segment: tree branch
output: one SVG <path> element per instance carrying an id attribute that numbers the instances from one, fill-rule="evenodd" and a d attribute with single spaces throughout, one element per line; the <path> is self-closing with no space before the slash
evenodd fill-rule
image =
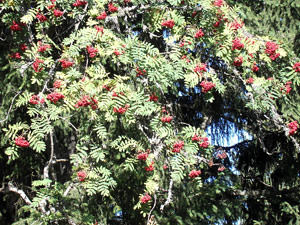
<path id="1" fill-rule="evenodd" d="M 49 169 L 52 165 L 53 164 L 54 150 L 53 132 L 51 130 L 49 134 L 50 138 L 50 158 L 47 165 L 44 168 L 43 173 L 44 179 L 48 179 L 49 177 Z"/>
<path id="2" fill-rule="evenodd" d="M 172 199 L 172 193 L 173 181 L 174 180 L 170 179 L 169 187 L 168 191 L 168 195 L 167 199 L 163 205 L 162 206 L 161 204 L 160 211 L 163 212 L 165 206 L 169 205 L 171 203 Z"/>
<path id="3" fill-rule="evenodd" d="M 14 104 L 15 98 L 23 91 L 19 91 L 13 98 L 8 111 L 6 116 L 5 119 L 1 120 L 0 123 L 2 123 L 6 121 L 9 117 L 9 115 L 11 111 Z"/>
<path id="4" fill-rule="evenodd" d="M 156 207 L 157 199 L 156 194 L 154 194 L 154 202 L 153 206 L 150 211 L 148 215 L 147 224 L 149 224 L 151 218 L 151 214 L 155 207 Z"/>
<path id="5" fill-rule="evenodd" d="M 19 189 L 16 187 L 10 182 L 8 184 L 8 190 L 12 192 L 16 193 L 24 200 L 26 204 L 31 205 L 32 203 L 28 196 L 27 196 L 23 190 Z"/>
<path id="6" fill-rule="evenodd" d="M 63 196 L 66 197 L 70 191 L 73 187 L 73 186 L 72 182 L 67 188 L 64 193 Z"/>

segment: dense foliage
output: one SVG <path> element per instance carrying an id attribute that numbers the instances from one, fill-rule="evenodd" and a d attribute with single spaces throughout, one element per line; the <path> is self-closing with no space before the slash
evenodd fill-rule
<path id="1" fill-rule="evenodd" d="M 299 19 L 300 15 L 300 2 L 295 0 L 263 0 L 253 1 L 241 0 L 237 1 L 231 0 L 227 2 L 232 6 L 237 7 L 239 14 L 244 21 L 246 25 L 250 28 L 251 33 L 255 34 L 272 36 L 276 36 L 281 43 L 286 43 L 289 47 L 293 49 L 295 53 L 299 56 L 300 52 L 300 23 Z"/>
<path id="2" fill-rule="evenodd" d="M 166 0 L 127 0 L 121 1 L 93 0 L 81 1 L 55 0 L 21 1 L 1 0 L 0 4 L 1 10 L 0 99 L 1 149 L 0 158 L 2 186 L 0 190 L 0 219 L 4 224 L 232 224 L 239 222 L 243 224 L 293 224 L 300 221 L 299 208 L 299 156 L 300 86 L 300 60 L 289 45 L 271 36 L 257 36 L 250 33 L 235 10 L 222 0 Z M 223 146 L 217 139 L 227 135 L 234 129 L 229 124 L 233 124 L 235 129 L 245 131 L 252 137 L 230 147 Z M 206 129 L 211 127 L 214 145 L 210 143 Z"/>

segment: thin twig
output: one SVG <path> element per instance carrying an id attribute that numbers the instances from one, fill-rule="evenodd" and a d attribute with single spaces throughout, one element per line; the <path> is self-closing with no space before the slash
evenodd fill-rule
<path id="1" fill-rule="evenodd" d="M 48 179 L 49 177 L 49 169 L 52 165 L 53 164 L 54 148 L 53 133 L 51 130 L 49 134 L 50 136 L 50 158 L 47 165 L 45 166 L 43 171 L 44 179 Z"/>
<path id="2" fill-rule="evenodd" d="M 146 136 L 149 141 L 150 138 L 149 137 L 144 130 L 142 124 L 138 121 L 137 120 L 138 125 L 138 129 L 145 135 L 145 138 Z"/>
<path id="3" fill-rule="evenodd" d="M 165 206 L 169 205 L 171 203 L 172 199 L 172 193 L 173 181 L 174 180 L 170 179 L 169 187 L 168 191 L 168 195 L 167 199 L 163 205 L 162 206 L 161 204 L 160 211 L 163 212 Z"/>
<path id="4" fill-rule="evenodd" d="M 6 116 L 5 119 L 1 120 L 0 123 L 2 123 L 6 121 L 9 117 L 9 115 L 11 111 L 14 104 L 15 98 L 23 91 L 19 91 L 13 98 L 8 111 Z"/>
<path id="5" fill-rule="evenodd" d="M 55 160 L 54 158 L 53 163 L 54 165 L 54 163 L 63 162 L 67 162 L 70 160 L 68 159 L 57 159 Z"/>
<path id="6" fill-rule="evenodd" d="M 65 197 L 66 197 L 72 188 L 73 186 L 72 182 L 67 188 L 63 195 Z"/>
<path id="7" fill-rule="evenodd" d="M 163 149 L 164 145 L 164 144 L 161 139 L 156 136 L 154 136 L 149 140 L 150 142 L 150 144 L 154 146 L 153 149 L 155 149 L 153 153 L 154 154 L 154 158 L 157 160 L 159 156 L 159 155 Z"/>
<path id="8" fill-rule="evenodd" d="M 78 132 L 78 129 L 69 121 L 67 121 L 72 128 L 77 132 Z M 69 118 L 62 117 L 58 117 L 61 119 L 65 120 L 65 121 Z"/>
<path id="9" fill-rule="evenodd" d="M 148 225 L 151 217 L 152 210 L 153 211 L 156 206 L 157 200 L 156 194 L 154 194 L 154 202 L 153 206 L 148 215 L 147 223 Z"/>

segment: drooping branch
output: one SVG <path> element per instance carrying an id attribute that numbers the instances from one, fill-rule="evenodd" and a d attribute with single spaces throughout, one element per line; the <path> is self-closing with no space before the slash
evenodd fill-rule
<path id="1" fill-rule="evenodd" d="M 149 224 L 151 217 L 152 212 L 156 206 L 157 201 L 157 197 L 155 193 L 154 195 L 154 202 L 153 206 L 148 214 L 147 224 Z"/>
<path id="2" fill-rule="evenodd" d="M 71 183 L 67 188 L 64 193 L 63 196 L 66 197 L 73 187 L 73 183 Z"/>
<path id="3" fill-rule="evenodd" d="M 296 139 L 293 137 L 289 135 L 289 130 L 284 124 L 284 122 L 282 118 L 278 113 L 274 105 L 272 105 L 271 108 L 270 118 L 266 115 L 264 115 L 266 119 L 271 120 L 277 128 L 284 131 L 285 135 L 288 139 L 291 139 L 297 151 L 300 152 L 300 146 Z M 246 85 L 245 81 L 242 78 L 238 71 L 239 70 L 234 69 L 232 70 L 235 76 L 245 85 Z M 268 155 L 272 155 L 274 153 L 269 153 L 267 150 L 266 146 L 265 146 L 263 141 L 259 135 L 258 138 L 258 139 L 263 149 Z M 248 95 L 249 99 L 253 102 L 254 105 L 254 101 L 253 94 L 249 92 Z M 262 128 L 262 124 L 261 120 L 258 119 L 259 127 L 258 127 L 260 131 Z M 253 90 L 254 93 L 257 91 Z"/>
<path id="4" fill-rule="evenodd" d="M 170 179 L 170 181 L 169 186 L 167 199 L 163 205 L 162 206 L 161 204 L 160 211 L 163 212 L 164 208 L 170 204 L 172 200 L 172 193 L 173 183 L 173 179 Z"/>
<path id="5" fill-rule="evenodd" d="M 146 133 L 144 129 L 146 129 L 140 122 L 136 122 L 138 123 L 138 128 L 145 136 L 148 140 L 150 144 L 154 150 L 153 155 L 154 153 L 154 158 L 157 160 L 160 154 L 163 149 L 164 145 L 163 141 L 157 135 L 153 134 L 152 137 L 149 137 Z"/>
<path id="6" fill-rule="evenodd" d="M 32 205 L 32 202 L 23 190 L 18 188 L 10 182 L 8 182 L 7 187 L 4 187 L 0 189 L 0 192 L 13 192 L 19 195 L 24 201 L 27 205 Z M 46 208 L 47 203 L 48 199 L 48 197 L 47 197 L 43 199 L 39 202 L 39 206 L 38 209 L 41 213 L 45 215 L 48 214 L 48 216 L 50 212 L 47 212 L 45 208 Z"/>
<path id="7" fill-rule="evenodd" d="M 54 151 L 54 146 L 53 133 L 51 130 L 49 134 L 50 138 L 50 158 L 47 165 L 44 167 L 43 174 L 44 179 L 49 179 L 49 170 L 53 163 Z"/>
<path id="8" fill-rule="evenodd" d="M 17 93 L 13 98 L 8 111 L 5 118 L 2 120 L 0 120 L 0 123 L 2 123 L 6 121 L 9 117 L 9 115 L 11 111 L 14 104 L 14 102 L 16 98 L 22 91 L 18 91 Z"/>
<path id="9" fill-rule="evenodd" d="M 27 205 L 31 205 L 32 203 L 28 196 L 26 194 L 23 190 L 19 189 L 16 187 L 10 182 L 8 184 L 8 191 L 9 191 L 13 192 L 17 194 L 24 200 Z"/>
<path id="10" fill-rule="evenodd" d="M 157 160 L 162 150 L 163 150 L 164 144 L 161 139 L 156 136 L 154 136 L 150 139 L 150 143 L 153 147 L 154 145 L 154 158 Z"/>

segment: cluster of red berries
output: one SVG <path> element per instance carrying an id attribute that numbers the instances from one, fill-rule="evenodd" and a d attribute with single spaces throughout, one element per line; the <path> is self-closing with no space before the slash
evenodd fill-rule
<path id="1" fill-rule="evenodd" d="M 300 62 L 298 62 L 294 64 L 293 67 L 293 68 L 295 71 L 296 72 L 300 73 Z"/>
<path id="2" fill-rule="evenodd" d="M 61 64 L 62 68 L 68 68 L 72 66 L 73 66 L 74 62 L 63 59 L 62 59 L 58 61 L 62 63 Z"/>
<path id="3" fill-rule="evenodd" d="M 226 18 L 224 18 L 224 14 L 221 14 L 222 12 L 220 9 L 217 14 L 217 18 L 218 20 L 212 25 L 216 28 L 220 26 L 220 25 L 223 21 L 226 22 L 229 20 Z"/>
<path id="4" fill-rule="evenodd" d="M 246 81 L 246 84 L 253 84 L 254 80 L 251 76 L 250 79 L 249 77 Z"/>
<path id="5" fill-rule="evenodd" d="M 180 153 L 180 152 L 184 146 L 184 141 L 179 141 L 175 143 L 174 143 L 173 147 L 172 152 L 176 153 Z"/>
<path id="6" fill-rule="evenodd" d="M 237 57 L 236 57 L 233 63 L 234 66 L 239 67 L 242 65 L 243 61 L 243 57 L 241 56 Z"/>
<path id="7" fill-rule="evenodd" d="M 98 108 L 97 107 L 98 101 L 94 98 L 89 97 L 91 96 L 86 95 L 84 96 L 77 102 L 75 106 L 76 108 L 83 107 L 92 106 L 90 107 L 94 110 Z"/>
<path id="8" fill-rule="evenodd" d="M 55 92 L 53 92 L 47 95 L 47 99 L 51 101 L 52 103 L 56 104 L 59 100 L 64 98 L 65 96 L 63 94 Z"/>
<path id="9" fill-rule="evenodd" d="M 160 24 L 164 27 L 167 27 L 171 29 L 173 28 L 175 24 L 174 21 L 175 20 L 168 20 L 163 22 Z"/>
<path id="10" fill-rule="evenodd" d="M 51 0 L 51 2 L 52 4 L 48 6 L 49 11 L 50 10 L 54 8 L 55 8 L 55 4 L 56 0 Z"/>
<path id="11" fill-rule="evenodd" d="M 37 19 L 41 22 L 43 22 L 47 21 L 47 17 L 45 15 L 38 13 L 36 16 Z"/>
<path id="12" fill-rule="evenodd" d="M 107 13 L 105 11 L 103 12 L 98 16 L 97 15 L 96 19 L 101 20 L 105 20 L 106 16 L 107 18 Z"/>
<path id="13" fill-rule="evenodd" d="M 140 70 L 138 66 L 136 69 L 136 77 L 144 76 L 146 74 L 146 70 L 145 69 L 141 70 Z"/>
<path id="14" fill-rule="evenodd" d="M 184 55 L 180 58 L 183 59 L 185 59 L 187 63 L 190 63 L 190 59 L 188 59 L 186 55 Z"/>
<path id="15" fill-rule="evenodd" d="M 227 158 L 227 156 L 226 152 L 222 151 L 223 152 L 219 152 L 216 156 L 217 158 L 222 159 L 223 159 Z"/>
<path id="16" fill-rule="evenodd" d="M 88 52 L 90 58 L 91 57 L 92 58 L 96 56 L 96 53 L 98 53 L 98 50 L 97 49 L 90 46 L 87 46 L 86 48 Z"/>
<path id="17" fill-rule="evenodd" d="M 164 123 L 170 123 L 173 119 L 173 117 L 168 115 L 163 116 L 161 117 L 161 121 Z M 165 107 L 163 105 L 162 109 L 162 113 L 167 114 L 168 114 L 168 113 Z"/>
<path id="18" fill-rule="evenodd" d="M 285 94 L 289 94 L 292 89 L 291 85 L 292 83 L 293 82 L 289 81 L 287 83 L 286 81 L 285 88 Z"/>
<path id="19" fill-rule="evenodd" d="M 256 62 L 253 63 L 252 71 L 254 72 L 258 72 L 259 70 L 259 68 L 256 64 Z"/>
<path id="20" fill-rule="evenodd" d="M 219 7 L 221 7 L 223 4 L 223 0 L 215 0 L 214 2 L 214 6 Z"/>
<path id="21" fill-rule="evenodd" d="M 200 67 L 198 64 L 194 69 L 194 72 L 198 73 L 207 72 L 206 64 L 202 63 L 201 63 Z"/>
<path id="22" fill-rule="evenodd" d="M 43 104 L 45 102 L 44 98 L 42 98 L 36 95 L 32 95 L 29 101 L 30 104 L 40 104 L 38 103 Z"/>
<path id="23" fill-rule="evenodd" d="M 36 59 L 32 66 L 35 72 L 41 72 L 43 69 L 43 67 L 39 67 L 40 64 L 44 62 L 44 61 L 37 58 Z"/>
<path id="24" fill-rule="evenodd" d="M 53 83 L 53 87 L 58 89 L 59 88 L 62 86 L 62 81 L 61 80 L 57 80 Z"/>
<path id="25" fill-rule="evenodd" d="M 39 49 L 38 47 L 38 52 L 44 52 L 48 49 L 51 49 L 51 46 L 48 44 L 43 45 L 41 41 L 38 41 Z"/>
<path id="26" fill-rule="evenodd" d="M 243 27 L 243 22 L 240 23 L 236 20 L 230 24 L 230 28 L 235 31 L 236 31 L 241 28 Z"/>
<path id="27" fill-rule="evenodd" d="M 222 172 L 226 169 L 223 165 L 219 167 L 218 168 L 218 172 Z"/>
<path id="28" fill-rule="evenodd" d="M 30 144 L 29 143 L 24 137 L 20 136 L 15 139 L 15 143 L 17 146 L 24 147 L 29 147 Z"/>
<path id="29" fill-rule="evenodd" d="M 112 5 L 114 4 L 110 2 L 108 5 L 108 11 L 114 13 L 112 12 L 117 12 L 118 10 L 118 8 L 114 5 Z"/>
<path id="30" fill-rule="evenodd" d="M 119 107 L 119 108 L 114 107 L 113 110 L 114 112 L 119 114 L 123 114 L 127 111 L 130 106 L 127 104 L 123 107 Z"/>
<path id="31" fill-rule="evenodd" d="M 158 100 L 158 95 L 157 97 L 155 93 L 152 93 L 149 97 L 149 101 L 152 101 L 157 102 Z"/>
<path id="32" fill-rule="evenodd" d="M 53 11 L 53 15 L 56 17 L 61 17 L 64 13 L 64 12 L 57 9 L 54 9 Z"/>
<path id="33" fill-rule="evenodd" d="M 144 204 L 151 200 L 151 196 L 148 194 L 145 195 L 140 198 L 140 202 Z"/>
<path id="34" fill-rule="evenodd" d="M 197 142 L 202 140 L 202 137 L 197 135 L 198 134 L 194 134 L 193 138 L 192 136 L 192 141 L 197 141 Z"/>
<path id="35" fill-rule="evenodd" d="M 85 179 L 87 175 L 85 171 L 79 171 L 78 173 L 77 171 L 77 176 L 80 182 L 83 182 Z"/>
<path id="36" fill-rule="evenodd" d="M 192 178 L 198 177 L 201 173 L 201 170 L 193 170 L 189 173 L 189 177 Z"/>
<path id="37" fill-rule="evenodd" d="M 94 27 L 97 31 L 98 34 L 99 32 L 103 34 L 104 32 L 104 28 L 102 27 L 100 27 L 96 25 Z"/>
<path id="38" fill-rule="evenodd" d="M 113 100 L 117 98 L 117 97 L 121 97 L 119 95 L 125 96 L 124 92 L 120 92 L 118 93 L 114 91 L 113 90 L 112 97 Z M 128 106 L 129 106 L 129 105 L 128 104 Z"/>
<path id="39" fill-rule="evenodd" d="M 148 156 L 148 154 L 146 153 L 140 153 L 137 155 L 137 159 L 144 161 L 146 161 Z"/>
<path id="40" fill-rule="evenodd" d="M 18 23 L 13 20 L 13 23 L 10 27 L 11 30 L 14 31 L 21 31 L 22 29 L 22 27 L 20 27 L 25 25 L 22 23 Z"/>
<path id="41" fill-rule="evenodd" d="M 22 51 L 26 51 L 27 47 L 28 48 L 26 44 L 22 43 L 20 46 L 20 50 Z"/>
<path id="42" fill-rule="evenodd" d="M 21 54 L 18 52 L 14 53 L 13 52 L 10 56 L 10 58 L 16 59 L 20 59 L 21 58 Z"/>
<path id="43" fill-rule="evenodd" d="M 11 58 L 16 59 L 20 59 L 21 58 L 21 54 L 18 52 L 14 52 L 16 53 L 12 53 L 10 56 Z M 20 50 L 24 52 L 29 47 L 25 46 L 27 45 L 23 43 L 23 44 L 20 45 Z"/>
<path id="44" fill-rule="evenodd" d="M 199 29 L 194 36 L 195 38 L 199 38 L 204 36 L 204 31 L 203 33 L 202 29 Z"/>
<path id="45" fill-rule="evenodd" d="M 289 135 L 293 135 L 298 131 L 296 130 L 300 127 L 299 126 L 297 121 L 292 121 L 294 122 L 290 122 L 288 125 L 289 131 Z"/>
<path id="46" fill-rule="evenodd" d="M 113 53 L 117 56 L 121 55 L 123 54 L 118 51 L 118 50 L 114 50 Z"/>
<path id="47" fill-rule="evenodd" d="M 111 87 L 107 85 L 103 85 L 103 87 L 102 85 L 103 89 L 108 90 L 106 91 L 111 91 Z"/>
<path id="48" fill-rule="evenodd" d="M 112 4 L 114 3 L 109 3 L 108 6 L 108 11 L 114 13 L 112 12 L 117 12 L 118 10 L 118 8 L 114 5 Z M 107 16 L 107 14 L 104 10 L 100 15 L 96 17 L 96 19 L 101 20 L 105 20 Z"/>
<path id="49" fill-rule="evenodd" d="M 145 169 L 148 173 L 149 172 L 154 170 L 154 161 L 152 161 L 150 165 L 145 167 Z"/>
<path id="50" fill-rule="evenodd" d="M 87 1 L 76 0 L 75 4 L 74 2 L 73 5 L 75 7 L 85 6 L 87 3 Z"/>
<path id="51" fill-rule="evenodd" d="M 173 117 L 171 116 L 165 116 L 161 118 L 161 121 L 164 123 L 170 123 L 172 121 Z"/>
<path id="52" fill-rule="evenodd" d="M 49 10 L 53 9 L 54 9 L 53 12 L 53 15 L 56 17 L 60 17 L 65 13 L 57 9 L 55 9 L 54 10 L 55 6 L 55 4 L 56 0 L 51 0 L 52 5 L 49 5 L 48 8 Z"/>
<path id="53" fill-rule="evenodd" d="M 235 38 L 232 42 L 232 50 L 236 50 L 234 49 L 241 50 L 243 47 L 244 49 L 244 44 L 242 43 L 241 42 L 239 38 Z"/>
<path id="54" fill-rule="evenodd" d="M 179 47 L 184 47 L 185 43 L 185 40 L 183 40 L 183 41 L 179 43 Z"/>
<path id="55" fill-rule="evenodd" d="M 209 145 L 208 139 L 207 137 L 203 137 L 199 136 L 196 134 L 192 137 L 192 141 L 194 141 L 199 142 L 199 146 L 203 148 L 207 148 Z"/>
<path id="56" fill-rule="evenodd" d="M 271 59 L 274 60 L 281 55 L 279 54 L 281 53 L 276 53 L 277 48 L 278 50 L 278 45 L 274 42 L 266 42 L 266 43 L 265 47 L 266 45 L 265 53 L 268 54 Z"/>
<path id="57" fill-rule="evenodd" d="M 202 81 L 200 84 L 200 85 L 202 88 L 202 90 L 200 90 L 204 93 L 207 93 L 209 91 L 216 86 L 215 85 L 215 84 L 211 82 L 207 81 Z"/>

